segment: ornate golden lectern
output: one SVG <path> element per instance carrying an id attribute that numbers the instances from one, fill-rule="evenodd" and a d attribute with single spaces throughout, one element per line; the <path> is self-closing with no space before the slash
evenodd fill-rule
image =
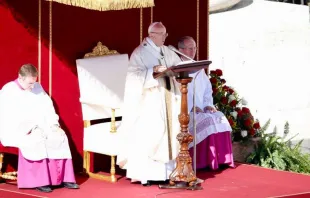
<path id="1" fill-rule="evenodd" d="M 170 181 L 168 185 L 160 185 L 159 188 L 184 188 L 194 190 L 202 189 L 202 187 L 196 185 L 197 178 L 193 170 L 192 164 L 192 160 L 190 155 L 188 145 L 193 141 L 193 137 L 188 131 L 188 126 L 190 119 L 188 112 L 188 108 L 187 93 L 188 92 L 187 85 L 192 81 L 192 77 L 188 75 L 199 70 L 208 68 L 212 61 L 206 60 L 203 61 L 198 61 L 170 67 L 163 72 L 159 73 L 154 73 L 153 76 L 154 78 L 167 77 L 175 76 L 177 81 L 181 84 L 180 90 L 182 95 L 181 96 L 181 111 L 179 115 L 179 119 L 181 130 L 177 137 L 177 138 L 180 143 L 180 151 L 176 159 L 177 164 L 176 167 L 170 176 Z M 186 182 L 187 186 L 181 185 L 177 185 L 176 182 Z"/>

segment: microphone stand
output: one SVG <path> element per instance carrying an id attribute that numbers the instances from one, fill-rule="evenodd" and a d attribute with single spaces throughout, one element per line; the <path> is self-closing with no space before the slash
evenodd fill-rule
<path id="1" fill-rule="evenodd" d="M 194 133 L 193 150 L 194 148 L 193 161 L 195 163 L 193 163 L 195 175 L 197 175 L 197 170 L 196 172 L 197 167 L 196 167 L 197 162 L 195 161 L 197 161 L 196 157 L 197 153 L 196 148 L 197 150 L 196 146 L 197 148 L 196 142 L 197 142 L 196 138 L 197 134 L 196 123 L 196 110 L 195 106 L 196 106 L 195 100 L 196 90 L 196 84 L 195 84 L 197 76 L 199 75 L 202 70 L 201 70 L 195 75 L 194 79 L 193 84 L 194 82 L 193 95 L 193 109 L 194 107 L 193 115 L 193 119 Z M 197 184 L 201 183 L 205 180 L 200 179 L 197 177 L 196 185 Z"/>
<path id="2" fill-rule="evenodd" d="M 192 62 L 196 62 L 196 61 L 184 54 L 175 48 L 174 46 L 170 45 L 169 44 L 168 48 L 176 53 L 177 53 L 182 56 L 192 61 Z"/>

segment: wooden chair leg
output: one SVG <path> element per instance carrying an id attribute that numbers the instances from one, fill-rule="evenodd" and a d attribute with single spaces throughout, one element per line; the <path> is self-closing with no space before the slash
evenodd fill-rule
<path id="1" fill-rule="evenodd" d="M 87 151 L 83 151 L 83 170 L 85 174 L 88 174 L 90 171 L 90 153 Z"/>
<path id="2" fill-rule="evenodd" d="M 3 161 L 4 156 L 3 153 L 0 153 L 0 175 L 2 175 L 2 171 Z"/>
<path id="3" fill-rule="evenodd" d="M 91 178 L 98 179 L 111 182 L 117 182 L 117 179 L 115 173 L 115 156 L 111 156 L 111 164 L 110 175 L 104 175 L 96 173 L 91 172 L 90 169 L 90 152 L 88 151 L 84 151 L 83 164 L 84 174 L 90 177 Z"/>
<path id="4" fill-rule="evenodd" d="M 110 171 L 111 177 L 111 182 L 116 182 L 117 180 L 115 174 L 116 171 L 115 166 L 115 156 L 111 156 L 111 167 Z"/>

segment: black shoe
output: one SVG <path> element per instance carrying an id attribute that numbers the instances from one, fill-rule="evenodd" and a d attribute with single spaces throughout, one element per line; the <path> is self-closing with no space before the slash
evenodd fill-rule
<path id="1" fill-rule="evenodd" d="M 141 185 L 146 186 L 151 186 L 151 182 L 149 181 L 147 181 L 147 183 Z"/>
<path id="2" fill-rule="evenodd" d="M 42 186 L 40 187 L 36 187 L 36 191 L 37 190 L 41 192 L 47 193 L 52 192 L 52 189 L 48 186 Z"/>
<path id="3" fill-rule="evenodd" d="M 79 185 L 75 183 L 65 182 L 63 182 L 64 187 L 70 189 L 79 189 Z"/>

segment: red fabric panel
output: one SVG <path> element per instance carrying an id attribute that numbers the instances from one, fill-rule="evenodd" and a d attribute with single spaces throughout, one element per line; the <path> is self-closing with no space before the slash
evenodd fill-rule
<path id="1" fill-rule="evenodd" d="M 83 126 L 81 109 L 79 101 L 79 92 L 75 60 L 83 57 L 84 54 L 91 51 L 99 40 L 110 49 L 114 49 L 122 53 L 126 53 L 130 54 L 140 43 L 140 9 L 133 9 L 117 11 L 109 11 L 101 12 L 55 3 L 53 3 L 53 29 L 52 74 L 49 73 L 49 2 L 42 0 L 42 59 L 41 82 L 46 91 L 49 92 L 49 81 L 51 75 L 52 97 L 57 112 L 60 116 L 60 120 L 62 127 L 66 130 L 68 137 L 75 167 L 75 171 L 82 171 L 83 143 Z M 0 66 L 3 74 L 0 80 L 0 87 L 17 77 L 17 72 L 20 66 L 25 63 L 32 63 L 37 65 L 38 61 L 38 0 L 0 0 L 0 58 L 1 62 Z M 190 0 L 155 0 L 154 16 L 154 20 L 161 21 L 166 25 L 169 35 L 166 45 L 172 44 L 176 46 L 178 38 L 185 35 L 189 35 L 196 38 L 196 1 Z M 143 18 L 143 32 L 145 37 L 147 34 L 147 29 L 150 22 L 150 8 L 145 8 Z M 101 166 L 102 163 L 96 161 L 95 165 Z M 203 20 L 201 16 L 201 25 Z"/>

